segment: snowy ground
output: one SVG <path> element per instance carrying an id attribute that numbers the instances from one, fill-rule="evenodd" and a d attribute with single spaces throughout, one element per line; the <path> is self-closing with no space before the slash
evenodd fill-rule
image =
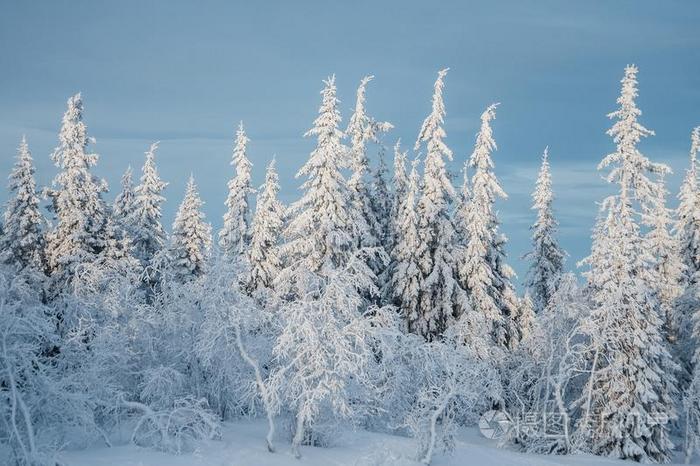
<path id="1" fill-rule="evenodd" d="M 349 433 L 343 437 L 342 446 L 326 448 L 302 447 L 302 460 L 296 460 L 289 451 L 289 444 L 280 439 L 277 443 L 277 453 L 269 454 L 264 446 L 265 422 L 254 420 L 226 424 L 222 431 L 222 440 L 201 443 L 195 452 L 181 455 L 171 455 L 130 445 L 65 452 L 60 455 L 60 460 L 67 466 L 104 466 L 108 465 L 131 466 L 295 466 L 303 465 L 320 466 L 372 466 L 377 465 L 400 466 L 418 465 L 413 459 L 415 447 L 411 439 L 383 434 L 364 432 Z M 636 463 L 586 456 L 551 456 L 531 455 L 498 448 L 495 442 L 483 438 L 476 429 L 465 429 L 460 432 L 455 451 L 448 455 L 440 453 L 434 459 L 433 466 L 477 465 L 482 466 L 539 466 L 572 465 L 576 466 L 631 465 Z"/>

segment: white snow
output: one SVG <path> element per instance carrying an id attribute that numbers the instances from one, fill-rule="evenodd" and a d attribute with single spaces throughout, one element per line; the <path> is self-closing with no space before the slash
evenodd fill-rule
<path id="1" fill-rule="evenodd" d="M 286 439 L 278 438 L 276 442 L 277 452 L 268 454 L 264 438 L 268 427 L 263 419 L 239 421 L 222 425 L 222 440 L 200 442 L 193 453 L 174 455 L 132 445 L 122 445 L 111 447 L 99 447 L 78 451 L 69 451 L 61 453 L 58 458 L 66 466 L 106 466 L 110 465 L 131 466 L 243 466 L 255 465 L 276 466 L 372 466 L 376 465 L 407 466 L 421 464 L 414 460 L 416 448 L 415 442 L 411 438 L 363 431 L 343 432 L 336 446 L 322 448 L 302 446 L 303 459 L 297 460 L 293 455 Z M 454 452 L 447 454 L 440 452 L 435 455 L 432 466 L 474 465 L 479 466 L 523 466 L 576 465 L 582 466 L 617 465 L 622 466 L 634 463 L 586 455 L 549 456 L 528 454 L 498 447 L 498 441 L 484 438 L 476 428 L 460 428 L 458 434 Z"/>

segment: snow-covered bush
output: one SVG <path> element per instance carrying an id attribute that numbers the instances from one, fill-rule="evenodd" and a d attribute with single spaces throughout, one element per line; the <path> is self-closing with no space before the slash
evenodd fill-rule
<path id="1" fill-rule="evenodd" d="M 386 430 L 390 432 L 405 432 L 405 418 L 411 409 L 418 393 L 419 387 L 416 383 L 416 375 L 422 371 L 422 362 L 416 356 L 416 351 L 425 341 L 422 336 L 406 332 L 406 318 L 394 306 L 387 306 L 374 310 L 373 317 L 376 323 L 371 336 L 371 343 L 375 357 L 372 364 L 368 367 L 372 383 L 372 396 L 365 400 L 368 410 L 368 416 L 364 423 L 373 430 Z"/>
<path id="2" fill-rule="evenodd" d="M 111 396 L 111 410 L 120 420 L 133 422 L 131 441 L 139 445 L 152 447 L 165 451 L 177 453 L 191 449 L 196 440 L 216 438 L 219 434 L 219 416 L 210 406 L 208 382 L 203 365 L 195 351 L 200 327 L 203 321 L 202 304 L 207 295 L 206 275 L 181 284 L 167 273 L 160 275 L 161 281 L 159 289 L 151 298 L 150 304 L 138 292 L 138 284 L 134 285 L 131 299 L 119 293 L 111 298 L 103 300 L 100 306 L 106 319 L 112 317 L 111 326 L 121 338 L 114 342 L 120 346 L 123 366 L 116 365 L 117 360 L 105 365 L 114 369 L 121 384 Z M 104 357 L 110 355 L 109 351 L 103 351 Z"/>
<path id="3" fill-rule="evenodd" d="M 5 398 L 1 408 L 10 410 L 2 413 L 1 436 L 6 438 L 16 461 L 22 464 L 34 464 L 48 461 L 52 453 L 59 446 L 83 446 L 94 440 L 101 439 L 109 443 L 104 428 L 114 425 L 116 400 L 122 389 L 120 375 L 127 373 L 126 356 L 121 332 L 107 320 L 98 320 L 90 313 L 91 309 L 82 307 L 79 299 L 67 295 L 56 301 L 53 308 L 42 304 L 34 283 L 23 274 L 14 276 L 14 271 L 3 270 L 0 274 L 0 328 L 1 384 L 9 389 L 0 391 L 0 397 Z M 68 315 L 76 317 L 69 327 L 64 325 L 60 335 L 57 331 L 56 319 Z M 56 309 L 64 310 L 61 314 L 56 314 Z"/>
<path id="4" fill-rule="evenodd" d="M 428 342 L 420 335 L 405 332 L 405 317 L 397 312 L 395 308 L 389 306 L 375 310 L 372 337 L 376 363 L 369 367 L 373 383 L 374 397 L 377 403 L 370 426 L 374 429 L 387 429 L 394 432 L 406 433 L 416 438 L 418 445 L 417 459 L 428 464 L 438 447 L 448 451 L 453 447 L 455 428 L 460 425 L 473 425 L 483 411 L 490 410 L 494 403 L 503 399 L 500 377 L 496 365 L 477 354 L 473 349 L 484 345 L 466 345 L 464 328 L 468 325 L 466 315 L 441 339 Z M 484 331 L 484 341 L 489 339 L 489 333 Z"/>
<path id="5" fill-rule="evenodd" d="M 123 400 L 119 403 L 121 407 L 137 414 L 137 420 L 130 440 L 137 445 L 153 447 L 165 451 L 178 454 L 192 449 L 195 441 L 206 439 L 214 439 L 220 436 L 219 428 L 220 424 L 217 416 L 210 411 L 205 400 L 189 397 L 176 398 L 168 408 L 152 408 L 148 405 L 136 402 Z"/>
<path id="6" fill-rule="evenodd" d="M 270 308 L 260 308 L 253 299 L 242 293 L 240 286 L 241 278 L 247 274 L 237 261 L 231 261 L 230 257 L 214 256 L 208 274 L 200 280 L 200 304 L 203 314 L 203 321 L 198 333 L 195 351 L 201 362 L 205 373 L 208 398 L 224 419 L 239 414 L 255 415 L 260 407 L 267 418 L 269 426 L 267 444 L 268 450 L 273 451 L 272 439 L 274 432 L 273 416 L 277 409 L 276 393 L 268 386 L 267 380 L 274 340 L 279 331 L 279 324 Z"/>
<path id="7" fill-rule="evenodd" d="M 0 460 L 6 464 L 16 463 L 29 465 L 39 462 L 47 451 L 47 445 L 37 435 L 37 424 L 40 419 L 36 410 L 36 402 L 42 395 L 41 390 L 47 383 L 47 367 L 41 355 L 56 343 L 52 322 L 47 318 L 48 312 L 21 278 L 10 278 L 13 271 L 5 266 L 0 272 L 0 387 L 0 445 Z"/>
<path id="8" fill-rule="evenodd" d="M 414 356 L 420 362 L 422 370 L 417 372 L 414 382 L 419 388 L 417 395 L 406 418 L 406 425 L 418 442 L 418 460 L 425 464 L 430 464 L 437 448 L 441 446 L 446 451 L 451 451 L 454 447 L 454 435 L 456 426 L 476 422 L 478 413 L 488 410 L 492 399 L 501 397 L 501 386 L 498 373 L 492 365 L 474 356 L 467 347 L 462 344 L 460 339 L 449 336 L 441 341 L 426 342 L 417 347 Z"/>
<path id="9" fill-rule="evenodd" d="M 574 409 L 570 405 L 581 393 L 582 387 L 586 379 L 585 375 L 589 345 L 581 326 L 590 311 L 584 294 L 578 286 L 574 274 L 563 274 L 554 294 L 550 296 L 549 303 L 538 315 L 531 332 L 507 358 L 504 381 L 506 399 L 505 407 L 512 417 L 521 420 L 528 418 L 532 423 L 525 428 L 513 430 L 511 439 L 526 451 L 544 453 L 568 453 L 571 449 L 569 431 Z M 565 421 L 560 435 L 550 435 L 546 429 L 547 417 L 555 417 Z"/>
<path id="10" fill-rule="evenodd" d="M 360 418 L 365 412 L 362 404 L 352 403 L 354 399 L 370 381 L 368 367 L 374 357 L 370 341 L 373 330 L 371 317 L 362 315 L 359 311 L 362 300 L 357 292 L 355 276 L 341 270 L 326 280 L 314 274 L 301 274 L 296 277 L 297 288 L 306 292 L 300 293 L 300 297 L 283 305 L 281 311 L 284 321 L 284 326 L 273 351 L 276 367 L 271 378 L 271 385 L 294 415 L 295 423 L 292 447 L 295 455 L 300 457 L 299 446 L 303 443 L 308 443 L 320 432 L 314 428 L 320 421 L 343 418 Z"/>

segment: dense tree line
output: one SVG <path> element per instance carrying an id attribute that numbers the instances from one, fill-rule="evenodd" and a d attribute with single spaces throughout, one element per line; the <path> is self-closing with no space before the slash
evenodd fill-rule
<path id="1" fill-rule="evenodd" d="M 700 348 L 700 193 L 696 160 L 700 145 L 700 127 L 692 131 L 690 161 L 675 210 L 666 206 L 668 166 L 651 160 L 639 149 L 642 139 L 655 134 L 639 122 L 637 67 L 627 66 L 609 131 L 614 148 L 597 166 L 616 192 L 601 200 L 589 256 L 581 262 L 583 280 L 565 271 L 566 252 L 558 245 L 550 155 L 546 147 L 533 193 L 532 247 L 522 296 L 516 292 L 515 274 L 507 262 L 507 238 L 501 233 L 496 203 L 508 197 L 495 172 L 496 137 L 492 128 L 499 104 L 489 105 L 481 114 L 473 151 L 464 162 L 462 186 L 455 186 L 447 165 L 455 157 L 446 142 L 444 93 L 448 69 L 438 72 L 429 112 L 416 139 L 413 158 L 395 143 L 392 181 L 387 180 L 384 140 L 394 126 L 368 115 L 366 94 L 373 76 L 362 78 L 347 128 L 343 126 L 334 75 L 324 82 L 319 111 L 307 134 L 316 145 L 299 172 L 302 196 L 287 207 L 278 198 L 280 187 L 274 159 L 267 165 L 264 184 L 256 189 L 251 184 L 252 165 L 243 123 L 237 128 L 223 226 L 215 242 L 192 176 L 169 234 L 161 224 L 165 184 L 156 167 L 157 142 L 149 146 L 136 187 L 129 167 L 113 204 L 106 201 L 107 184 L 92 173 L 99 156 L 91 151 L 81 94 L 69 98 L 52 158 L 58 171 L 50 187 L 38 190 L 28 141 L 22 138 L 10 180 L 0 239 L 0 431 L 2 462 L 22 464 L 49 464 L 58 445 L 73 447 L 110 439 L 117 425 L 130 425 L 132 442 L 179 453 L 199 439 L 217 437 L 220 422 L 242 416 L 264 416 L 268 423 L 267 448 L 274 453 L 276 440 L 288 438 L 297 457 L 304 446 L 332 443 L 334 429 L 347 423 L 414 436 L 417 443 L 416 459 L 428 464 L 439 446 L 451 447 L 456 424 L 471 424 L 487 410 L 500 409 L 512 416 L 535 415 L 537 427 L 509 432 L 510 444 L 528 451 L 564 454 L 582 452 L 646 462 L 666 462 L 673 454 L 672 434 L 682 435 L 688 458 L 700 445 Z M 542 425 L 548 417 L 559 417 L 564 436 L 548 436 Z M 42 196 L 49 200 L 47 212 L 42 211 Z"/>

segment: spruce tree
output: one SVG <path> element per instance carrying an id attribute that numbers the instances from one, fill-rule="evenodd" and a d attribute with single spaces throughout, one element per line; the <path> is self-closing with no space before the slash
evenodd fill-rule
<path id="1" fill-rule="evenodd" d="M 525 256 L 530 262 L 526 285 L 533 297 L 533 303 L 537 313 L 541 312 L 548 304 L 557 287 L 562 273 L 565 255 L 558 243 L 556 237 L 558 223 L 554 217 L 552 206 L 553 198 L 551 176 L 548 158 L 548 149 L 545 148 L 535 190 L 532 195 L 533 201 L 532 209 L 537 211 L 537 221 L 531 226 L 533 250 Z"/>
<path id="2" fill-rule="evenodd" d="M 608 118 L 617 120 L 607 132 L 616 145 L 616 150 L 604 157 L 598 166 L 599 170 L 610 169 L 606 178 L 608 182 L 618 184 L 621 192 L 633 204 L 630 208 L 636 209 L 635 216 L 641 220 L 641 225 L 651 227 L 655 204 L 662 195 L 659 190 L 664 189 L 657 181 L 649 177 L 667 174 L 671 171 L 666 165 L 652 162 L 640 152 L 637 146 L 642 138 L 654 135 L 653 131 L 646 128 L 637 121 L 642 112 L 637 108 L 635 100 L 638 95 L 636 74 L 639 70 L 633 65 L 625 67 L 625 74 L 622 80 L 621 93 L 617 100 L 620 108 L 608 114 Z M 653 261 L 648 250 L 642 246 L 642 232 L 635 241 L 634 265 L 638 274 L 644 274 Z"/>
<path id="3" fill-rule="evenodd" d="M 35 170 L 32 157 L 25 137 L 23 137 L 19 146 L 15 164 L 9 178 L 9 189 L 11 196 L 6 204 L 4 214 L 4 228 L 0 236 L 0 263 L 11 265 L 18 270 L 29 268 L 35 271 L 40 272 L 44 270 L 44 234 L 43 229 L 46 222 L 39 209 L 40 202 L 36 190 L 36 184 L 34 176 Z"/>
<path id="4" fill-rule="evenodd" d="M 140 262 L 133 256 L 133 247 L 131 239 L 127 231 L 115 218 L 108 218 L 106 229 L 106 237 L 105 246 L 98 257 L 95 263 L 96 271 L 100 273 L 106 282 L 115 277 L 122 278 L 128 277 L 132 284 L 136 284 L 140 279 L 142 270 Z"/>
<path id="5" fill-rule="evenodd" d="M 677 241 L 678 254 L 683 266 L 681 286 L 686 286 L 681 295 L 676 301 L 674 308 L 674 323 L 676 324 L 677 340 L 674 348 L 681 363 L 682 370 L 679 374 L 679 385 L 683 388 L 688 385 L 691 374 L 698 375 L 700 371 L 693 368 L 692 355 L 695 351 L 696 341 L 694 334 L 695 319 L 697 318 L 697 310 L 700 306 L 700 248 L 700 186 L 698 185 L 697 154 L 700 149 L 700 127 L 695 127 L 691 135 L 690 164 L 680 188 L 676 223 L 674 227 L 674 237 Z M 700 387 L 694 380 L 695 388 Z"/>
<path id="6" fill-rule="evenodd" d="M 585 327 L 592 341 L 591 375 L 586 388 L 590 400 L 587 410 L 593 414 L 583 417 L 586 421 L 580 427 L 593 452 L 597 454 L 647 462 L 662 462 L 668 459 L 673 447 L 669 434 L 668 421 L 676 417 L 673 399 L 675 389 L 674 364 L 667 350 L 660 330 L 662 323 L 655 308 L 643 294 L 645 283 L 635 272 L 629 257 L 634 251 L 639 233 L 628 197 L 624 194 L 607 199 L 603 204 L 605 222 L 595 240 L 596 260 L 592 265 L 591 275 L 596 283 L 592 297 L 593 311 Z"/>
<path id="7" fill-rule="evenodd" d="M 677 222 L 675 226 L 675 232 L 680 243 L 679 248 L 685 267 L 685 277 L 688 282 L 699 282 L 700 278 L 697 274 L 700 269 L 700 187 L 698 181 L 697 155 L 700 150 L 700 126 L 693 128 L 691 137 L 690 162 L 678 196 L 679 202 L 677 213 Z"/>
<path id="8" fill-rule="evenodd" d="M 655 201 L 651 214 L 651 229 L 646 239 L 646 245 L 653 259 L 651 272 L 652 282 L 659 305 L 659 314 L 664 324 L 664 333 L 670 343 L 675 343 L 678 339 L 678 321 L 675 311 L 676 300 L 683 291 L 682 282 L 685 268 L 680 255 L 678 239 L 671 234 L 670 229 L 673 222 L 671 210 L 666 207 L 665 196 L 667 192 L 662 178 L 659 182 L 658 197 Z"/>
<path id="9" fill-rule="evenodd" d="M 350 165 L 351 175 L 347 183 L 353 217 L 354 235 L 359 247 L 363 246 L 376 247 L 380 241 L 374 235 L 377 229 L 377 220 L 371 207 L 371 193 L 367 178 L 369 170 L 369 162 L 367 154 L 367 143 L 376 140 L 376 124 L 365 112 L 365 101 L 366 85 L 372 80 L 374 76 L 367 76 L 362 79 L 357 91 L 355 108 L 345 133 L 350 138 Z"/>
<path id="10" fill-rule="evenodd" d="M 370 168 L 367 153 L 367 143 L 379 143 L 379 135 L 393 128 L 391 124 L 384 122 L 378 122 L 368 115 L 365 108 L 366 96 L 366 86 L 372 80 L 374 76 L 367 76 L 362 79 L 357 91 L 355 108 L 345 133 L 350 140 L 350 165 L 351 175 L 347 183 L 350 200 L 350 210 L 352 218 L 351 226 L 354 244 L 373 274 L 371 278 L 375 287 L 379 287 L 379 277 L 385 266 L 386 252 L 384 248 L 384 236 L 382 213 L 376 211 L 377 206 L 372 187 L 368 179 Z M 369 300 L 373 298 L 372 293 L 365 292 L 365 298 Z"/>
<path id="11" fill-rule="evenodd" d="M 240 122 L 236 135 L 236 140 L 231 163 L 235 168 L 236 174 L 228 183 L 229 193 L 225 203 L 227 210 L 224 216 L 223 228 L 219 233 L 219 244 L 226 255 L 231 258 L 237 258 L 245 253 L 250 240 L 250 221 L 249 194 L 255 192 L 251 186 L 251 169 L 252 165 L 247 156 L 246 151 L 249 140 L 245 133 L 242 122 Z"/>
<path id="12" fill-rule="evenodd" d="M 80 94 L 76 94 L 68 100 L 59 135 L 59 144 L 52 154 L 52 159 L 61 171 L 55 178 L 53 183 L 54 189 L 48 193 L 52 201 L 51 209 L 55 216 L 55 227 L 49 234 L 47 240 L 47 255 L 48 267 L 54 283 L 54 293 L 69 290 L 74 278 L 82 265 L 93 263 L 105 246 L 107 235 L 106 228 L 108 215 L 107 208 L 102 196 L 107 189 L 106 182 L 98 179 L 91 173 L 91 168 L 97 163 L 98 155 L 87 151 L 91 140 L 87 135 L 87 129 L 83 119 L 83 102 Z"/>
<path id="13" fill-rule="evenodd" d="M 176 280 L 183 282 L 190 280 L 202 275 L 206 269 L 206 265 L 212 241 L 211 234 L 211 227 L 205 220 L 205 216 L 201 209 L 203 205 L 196 188 L 193 176 L 190 176 L 187 186 L 185 196 L 179 208 L 172 228 L 171 243 L 168 252 L 169 271 Z"/>
<path id="14" fill-rule="evenodd" d="M 453 215 L 453 221 L 455 225 L 457 240 L 459 246 L 458 259 L 458 265 L 467 243 L 468 225 L 468 221 L 467 217 L 469 209 L 470 197 L 469 177 L 468 176 L 469 160 L 467 159 L 464 164 L 462 170 L 462 174 L 463 178 L 462 185 L 458 194 L 458 200 Z"/>
<path id="15" fill-rule="evenodd" d="M 250 270 L 247 284 L 247 288 L 250 293 L 271 288 L 274 280 L 280 272 L 282 265 L 279 253 L 279 242 L 284 223 L 284 207 L 278 199 L 278 194 L 280 189 L 278 176 L 275 166 L 274 158 L 267 167 L 265 182 L 261 189 L 257 200 L 255 213 L 251 228 L 251 242 L 247 252 Z"/>
<path id="16" fill-rule="evenodd" d="M 642 137 L 654 134 L 636 121 L 641 112 L 634 103 L 637 95 L 636 67 L 628 66 L 625 70 L 618 110 L 609 114 L 609 118 L 617 120 L 608 133 L 615 141 L 616 151 L 606 156 L 600 164 L 599 169 L 611 168 L 606 180 L 618 185 L 619 193 L 603 202 L 606 223 L 597 227 L 590 261 L 591 269 L 593 309 L 588 327 L 595 350 L 589 383 L 590 410 L 599 414 L 586 417 L 586 433 L 590 436 L 594 453 L 640 461 L 666 461 L 669 457 L 673 446 L 670 440 L 668 421 L 676 416 L 673 400 L 676 389 L 676 365 L 671 358 L 662 335 L 662 323 L 654 291 L 653 257 L 641 230 L 640 223 L 650 224 L 655 203 L 659 202 L 662 186 L 647 175 L 667 173 L 668 167 L 650 162 L 636 147 Z"/>
<path id="17" fill-rule="evenodd" d="M 498 336 L 497 341 L 505 340 L 508 348 L 513 349 L 518 342 L 518 334 L 522 333 L 518 326 L 518 319 L 517 315 L 519 311 L 520 301 L 516 293 L 513 281 L 516 277 L 515 271 L 512 268 L 506 261 L 507 256 L 505 251 L 505 247 L 507 243 L 507 238 L 505 234 L 501 233 L 496 236 L 493 251 L 493 269 L 495 273 L 497 289 L 500 296 L 500 307 L 503 313 L 505 326 L 503 330 L 503 336 Z"/>
<path id="18" fill-rule="evenodd" d="M 132 237 L 134 255 L 141 263 L 144 268 L 150 266 L 155 255 L 162 251 L 165 244 L 166 235 L 161 223 L 162 214 L 161 207 L 165 199 L 162 194 L 167 184 L 161 180 L 157 171 L 155 161 L 155 155 L 159 142 L 152 144 L 146 154 L 139 186 L 136 187 L 133 209 L 132 229 L 130 233 Z"/>
<path id="19" fill-rule="evenodd" d="M 445 165 L 445 159 L 452 160 L 452 152 L 443 141 L 447 134 L 443 128 L 445 109 L 443 99 L 444 78 L 448 70 L 440 70 L 434 86 L 434 92 L 432 100 L 432 111 L 424 121 L 415 145 L 416 152 L 424 143 L 426 147 L 422 191 L 417 207 L 419 218 L 418 231 L 419 239 L 426 247 L 419 258 L 419 263 L 422 275 L 419 303 L 418 317 L 410 330 L 421 335 L 430 340 L 442 334 L 446 329 L 466 308 L 465 296 L 455 277 L 455 233 L 450 214 L 452 203 L 456 196 Z"/>
<path id="20" fill-rule="evenodd" d="M 498 221 L 494 207 L 496 198 L 507 198 L 494 173 L 491 152 L 497 148 L 493 138 L 490 123 L 495 117 L 496 104 L 488 107 L 481 115 L 481 127 L 468 165 L 474 172 L 470 185 L 469 200 L 466 204 L 466 213 L 462 214 L 466 240 L 466 246 L 460 255 L 458 268 L 460 283 L 467 292 L 472 310 L 489 324 L 493 343 L 501 347 L 510 346 L 515 340 L 513 319 L 517 311 L 517 300 L 511 280 L 514 274 L 504 261 L 504 253 L 505 237 L 498 232 Z"/>
<path id="21" fill-rule="evenodd" d="M 385 274 L 381 291 L 383 303 L 391 303 L 394 299 L 392 295 L 394 291 L 393 288 L 392 277 L 397 264 L 396 259 L 398 251 L 396 249 L 401 236 L 404 234 L 402 224 L 405 220 L 402 216 L 401 210 L 408 194 L 409 182 L 406 169 L 406 152 L 401 151 L 400 138 L 394 146 L 394 171 L 392 183 L 393 189 L 391 200 L 391 209 L 389 214 L 388 235 L 385 248 L 388 252 L 389 262 L 386 268 Z"/>
<path id="22" fill-rule="evenodd" d="M 288 212 L 289 222 L 284 232 L 285 242 L 282 247 L 282 253 L 286 266 L 276 280 L 275 287 L 282 296 L 292 299 L 308 291 L 297 288 L 309 282 L 301 277 L 309 273 L 324 278 L 331 277 L 337 270 L 346 268 L 355 247 L 353 236 L 353 219 L 348 188 L 342 173 L 346 148 L 341 141 L 343 134 L 339 127 L 341 121 L 336 94 L 335 76 L 324 81 L 325 87 L 321 93 L 322 103 L 312 129 L 307 132 L 306 137 L 316 137 L 316 145 L 308 160 L 295 176 L 307 178 L 302 185 L 304 192 L 301 198 L 291 205 Z"/>
<path id="23" fill-rule="evenodd" d="M 414 331 L 420 327 L 419 303 L 422 275 L 419 264 L 419 259 L 425 252 L 425 245 L 419 240 L 418 231 L 417 197 L 420 191 L 417 159 L 413 162 L 404 197 L 400 199 L 395 221 L 396 243 L 391 255 L 392 260 L 389 270 L 389 301 L 396 306 L 406 322 L 406 329 Z"/>
<path id="24" fill-rule="evenodd" d="M 520 300 L 517 314 L 515 319 L 516 323 L 515 327 L 518 331 L 518 341 L 522 341 L 528 338 L 532 333 L 536 321 L 535 306 L 529 293 L 527 291 L 524 296 Z"/>
<path id="25" fill-rule="evenodd" d="M 389 192 L 387 181 L 387 168 L 384 153 L 384 148 L 382 147 L 379 152 L 377 167 L 374 172 L 372 187 L 371 205 L 374 215 L 377 220 L 376 226 L 377 230 L 375 234 L 381 245 L 388 245 L 390 236 L 390 217 L 392 209 L 392 198 Z"/>
<path id="26" fill-rule="evenodd" d="M 143 270 L 142 265 L 134 254 L 133 238 L 136 216 L 135 217 L 136 194 L 132 179 L 132 170 L 129 165 L 121 180 L 122 189 L 115 199 L 110 216 L 107 223 L 106 230 L 107 237 L 105 246 L 98 260 L 98 266 L 102 268 L 102 272 L 106 273 L 105 279 L 109 280 L 110 275 L 129 276 L 133 279 L 133 283 L 139 282 Z"/>
<path id="27" fill-rule="evenodd" d="M 131 235 L 132 225 L 133 220 L 136 194 L 134 190 L 134 186 L 132 180 L 132 171 L 130 166 L 129 166 L 122 177 L 121 182 L 122 189 L 115 199 L 112 211 L 112 215 L 115 222 Z"/>
<path id="28" fill-rule="evenodd" d="M 398 220 L 398 212 L 401 204 L 407 194 L 409 184 L 406 168 L 406 162 L 407 156 L 405 151 L 401 151 L 401 142 L 399 138 L 394 147 L 394 169 L 392 181 L 392 191 L 393 196 L 391 201 L 390 222 L 390 236 L 388 242 L 388 252 L 392 251 L 398 239 L 397 234 L 397 228 L 396 224 Z"/>

